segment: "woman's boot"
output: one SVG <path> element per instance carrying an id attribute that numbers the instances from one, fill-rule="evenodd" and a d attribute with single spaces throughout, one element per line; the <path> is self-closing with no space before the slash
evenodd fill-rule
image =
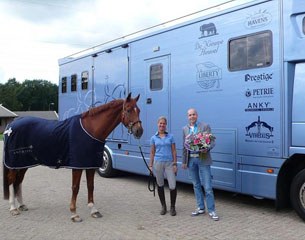
<path id="1" fill-rule="evenodd" d="M 176 189 L 170 190 L 170 197 L 171 203 L 170 212 L 171 216 L 175 216 L 176 214 L 175 206 L 176 202 L 177 193 L 177 189 L 175 188 Z"/>
<path id="2" fill-rule="evenodd" d="M 158 194 L 161 204 L 162 207 L 160 213 L 161 215 L 165 215 L 167 211 L 167 209 L 165 199 L 164 186 L 160 187 L 158 185 Z"/>

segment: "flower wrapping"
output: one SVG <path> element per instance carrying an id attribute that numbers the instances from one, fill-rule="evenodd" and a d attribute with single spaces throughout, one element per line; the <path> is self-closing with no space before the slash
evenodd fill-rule
<path id="1" fill-rule="evenodd" d="M 193 134 L 193 133 L 186 136 L 184 145 L 186 149 L 190 151 L 201 152 L 207 152 L 211 150 L 215 145 L 215 141 L 216 137 L 213 134 L 205 132 L 200 132 L 196 134 Z"/>

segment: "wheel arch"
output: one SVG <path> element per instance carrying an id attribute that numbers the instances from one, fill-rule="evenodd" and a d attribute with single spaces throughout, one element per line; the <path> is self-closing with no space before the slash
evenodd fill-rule
<path id="1" fill-rule="evenodd" d="M 104 148 L 103 159 L 104 163 L 103 161 L 102 167 L 98 168 L 97 171 L 100 176 L 103 177 L 107 178 L 115 176 L 117 174 L 117 170 L 115 169 L 114 168 L 114 159 L 113 152 L 110 147 L 109 147 L 105 144 Z M 104 162 L 107 161 L 106 163 Z"/>
<path id="2" fill-rule="evenodd" d="M 294 155 L 287 159 L 280 169 L 277 180 L 276 199 L 276 209 L 279 209 L 287 207 L 291 205 L 290 202 L 290 192 L 291 184 L 294 178 L 301 170 L 305 169 L 305 155 L 303 154 L 294 154 Z"/>

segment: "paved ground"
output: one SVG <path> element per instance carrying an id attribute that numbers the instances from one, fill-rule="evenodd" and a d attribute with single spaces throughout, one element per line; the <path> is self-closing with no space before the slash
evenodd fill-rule
<path id="1" fill-rule="evenodd" d="M 95 197 L 96 205 L 103 215 L 102 219 L 94 219 L 89 216 L 89 212 L 86 206 L 86 184 L 84 175 L 78 200 L 78 212 L 84 221 L 80 223 L 72 223 L 70 219 L 69 204 L 71 193 L 71 170 L 64 169 L 56 170 L 45 167 L 36 167 L 28 171 L 24 183 L 24 198 L 29 210 L 13 218 L 8 211 L 8 201 L 0 199 L 0 239 L 7 240 L 15 239 L 16 240 L 77 239 L 81 240 L 92 239 L 126 240 L 131 239 L 158 239 L 162 240 L 171 239 L 271 239 L 284 240 L 305 239 L 305 226 L 303 221 L 297 216 L 293 210 L 288 209 L 277 212 L 274 207 L 274 202 L 269 200 L 257 200 L 250 197 L 222 191 L 215 191 L 216 205 L 220 218 L 219 222 L 211 221 L 207 215 L 196 217 L 190 217 L 190 212 L 194 209 L 195 203 L 191 185 L 183 184 L 178 184 L 177 216 L 173 217 L 168 214 L 164 216 L 159 215 L 160 205 L 157 197 L 147 190 L 147 177 L 125 174 L 116 178 L 108 179 L 100 178 L 97 173 L 95 180 Z M 2 156 L 2 144 L 0 140 L 0 156 Z M 2 183 L 2 165 L 1 163 L 0 178 Z M 166 196 L 169 203 L 169 194 L 167 190 Z"/>

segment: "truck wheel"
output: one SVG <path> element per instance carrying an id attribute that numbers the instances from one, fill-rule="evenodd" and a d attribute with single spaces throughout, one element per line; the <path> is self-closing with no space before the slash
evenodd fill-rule
<path id="1" fill-rule="evenodd" d="M 298 173 L 294 178 L 291 185 L 290 194 L 290 199 L 292 206 L 299 216 L 305 221 L 305 169 L 304 169 Z"/>
<path id="2" fill-rule="evenodd" d="M 106 148 L 104 148 L 103 157 L 103 162 L 102 167 L 98 168 L 98 174 L 102 177 L 109 178 L 114 176 L 116 172 L 113 168 L 112 165 L 112 158 L 108 149 Z"/>

